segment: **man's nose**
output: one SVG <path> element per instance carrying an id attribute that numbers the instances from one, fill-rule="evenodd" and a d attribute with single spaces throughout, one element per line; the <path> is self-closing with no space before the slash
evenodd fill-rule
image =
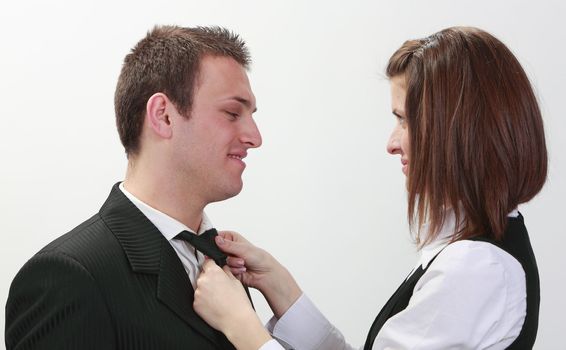
<path id="1" fill-rule="evenodd" d="M 254 119 L 251 117 L 246 120 L 243 126 L 242 132 L 241 134 L 240 141 L 245 144 L 250 148 L 255 148 L 260 147 L 262 143 L 262 139 L 261 134 Z"/>

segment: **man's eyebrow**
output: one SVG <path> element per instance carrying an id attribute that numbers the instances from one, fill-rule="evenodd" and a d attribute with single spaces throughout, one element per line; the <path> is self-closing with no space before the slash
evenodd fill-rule
<path id="1" fill-rule="evenodd" d="M 248 108 L 251 108 L 252 105 L 250 101 L 242 97 L 236 96 L 229 98 L 235 100 L 239 102 Z M 253 113 L 255 113 L 257 111 L 257 107 L 256 106 L 252 112 Z"/>

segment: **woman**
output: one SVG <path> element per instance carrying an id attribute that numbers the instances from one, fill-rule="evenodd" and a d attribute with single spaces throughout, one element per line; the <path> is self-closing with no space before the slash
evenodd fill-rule
<path id="1" fill-rule="evenodd" d="M 532 199 L 541 189 L 546 179 L 547 159 L 543 123 L 535 96 L 526 75 L 515 57 L 500 41 L 480 29 L 456 27 L 446 29 L 423 39 L 407 41 L 390 59 L 387 70 L 391 85 L 393 113 L 398 121 L 387 146 L 388 153 L 400 155 L 407 181 L 409 222 L 421 252 L 419 263 L 380 312 L 370 329 L 364 349 L 479 349 L 532 349 L 538 325 L 539 283 L 537 266 L 518 205 Z M 267 325 L 273 336 L 297 349 L 350 349 L 339 332 L 331 325 L 302 292 L 288 271 L 265 251 L 255 247 L 235 233 L 226 233 L 216 239 L 220 248 L 228 253 L 231 270 L 245 284 L 260 289 L 276 316 Z M 222 331 L 238 349 L 282 349 L 259 322 L 237 280 L 226 266 L 224 271 L 208 261 L 199 279 L 195 297 L 195 310 L 214 327 Z"/>

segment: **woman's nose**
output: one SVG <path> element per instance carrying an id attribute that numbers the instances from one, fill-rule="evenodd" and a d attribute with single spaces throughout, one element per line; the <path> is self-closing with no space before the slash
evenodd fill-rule
<path id="1" fill-rule="evenodd" d="M 399 129 L 400 128 L 396 127 L 395 128 L 389 138 L 386 148 L 388 153 L 393 154 L 399 154 L 401 150 L 400 144 Z"/>

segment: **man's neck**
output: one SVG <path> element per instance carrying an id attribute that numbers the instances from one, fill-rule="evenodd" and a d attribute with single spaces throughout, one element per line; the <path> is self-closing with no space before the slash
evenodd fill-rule
<path id="1" fill-rule="evenodd" d="M 191 195 L 178 186 L 176 186 L 171 182 L 161 179 L 148 176 L 137 176 L 129 170 L 123 184 L 125 189 L 137 198 L 152 207 L 164 213 L 182 223 L 197 233 L 202 220 L 205 203 L 199 203 L 197 198 L 191 198 Z"/>

